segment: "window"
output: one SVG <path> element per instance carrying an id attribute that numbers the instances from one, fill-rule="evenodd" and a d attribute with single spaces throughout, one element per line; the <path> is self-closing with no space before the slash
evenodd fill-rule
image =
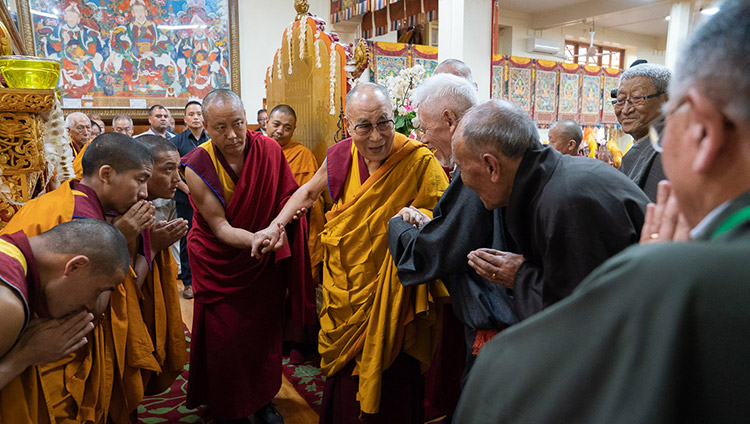
<path id="1" fill-rule="evenodd" d="M 596 55 L 586 56 L 589 49 L 589 43 L 565 40 L 565 50 L 566 62 L 571 63 L 576 63 L 588 65 L 595 65 L 618 69 L 624 69 L 624 49 L 620 49 L 616 48 L 599 45 L 593 45 L 596 50 Z"/>

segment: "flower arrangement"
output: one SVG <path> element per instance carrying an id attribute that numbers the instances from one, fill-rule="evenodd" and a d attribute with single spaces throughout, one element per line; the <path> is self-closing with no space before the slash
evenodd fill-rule
<path id="1" fill-rule="evenodd" d="M 394 109 L 394 118 L 396 131 L 407 136 L 411 136 L 414 131 L 420 127 L 416 115 L 416 111 L 412 106 L 409 98 L 412 92 L 423 78 L 425 70 L 423 66 L 419 65 L 413 67 L 401 70 L 398 75 L 386 77 L 386 86 L 390 94 Z"/>

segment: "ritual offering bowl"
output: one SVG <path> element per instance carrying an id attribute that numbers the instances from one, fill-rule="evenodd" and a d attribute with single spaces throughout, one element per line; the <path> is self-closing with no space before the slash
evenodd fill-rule
<path id="1" fill-rule="evenodd" d="M 0 56 L 0 73 L 8 87 L 13 88 L 40 89 L 53 89 L 57 84 L 59 78 L 61 65 L 59 61 L 30 56 Z"/>

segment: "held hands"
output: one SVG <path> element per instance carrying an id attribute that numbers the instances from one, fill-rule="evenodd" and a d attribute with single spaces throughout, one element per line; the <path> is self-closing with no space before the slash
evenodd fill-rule
<path id="1" fill-rule="evenodd" d="M 684 216 L 680 211 L 677 199 L 672 190 L 671 184 L 668 180 L 659 181 L 657 193 L 657 204 L 649 203 L 647 207 L 645 219 L 641 234 L 640 244 L 674 241 L 689 241 L 690 237 L 689 232 L 691 228 Z"/>
<path id="2" fill-rule="evenodd" d="M 418 229 L 431 220 L 431 218 L 422 212 L 417 208 L 413 206 L 408 207 L 410 208 L 403 208 L 398 212 L 396 216 L 401 218 L 407 223 Z"/>
<path id="3" fill-rule="evenodd" d="M 167 248 L 185 236 L 188 230 L 188 221 L 182 218 L 178 218 L 170 221 L 161 221 L 154 223 L 151 229 L 151 246 L 152 250 L 155 254 Z"/>
<path id="4" fill-rule="evenodd" d="M 93 330 L 94 326 L 93 322 L 94 316 L 86 311 L 81 311 L 67 317 L 58 319 L 34 319 L 23 333 L 14 349 L 18 349 L 19 353 L 23 352 L 23 357 L 29 366 L 53 362 L 79 349 L 88 342 L 86 335 Z"/>
<path id="5" fill-rule="evenodd" d="M 251 254 L 255 259 L 260 259 L 262 255 L 271 251 L 276 251 L 282 248 L 287 242 L 284 226 L 277 222 L 275 229 L 272 225 L 263 230 L 254 233 L 251 246 Z"/>
<path id="6" fill-rule="evenodd" d="M 130 207 L 130 209 L 124 214 L 115 218 L 112 223 L 123 233 L 129 243 L 133 242 L 142 231 L 152 225 L 154 221 L 154 206 L 148 201 L 144 200 L 140 200 Z"/>
<path id="7" fill-rule="evenodd" d="M 481 248 L 471 252 L 467 255 L 469 265 L 476 271 L 478 275 L 494 283 L 500 284 L 510 289 L 514 289 L 514 283 L 515 275 L 524 260 L 522 255 L 486 248 Z"/>

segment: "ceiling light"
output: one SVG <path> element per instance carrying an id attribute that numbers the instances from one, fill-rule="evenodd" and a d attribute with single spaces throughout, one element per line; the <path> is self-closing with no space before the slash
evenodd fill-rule
<path id="1" fill-rule="evenodd" d="M 701 14 L 706 15 L 713 15 L 719 12 L 720 8 L 718 7 L 707 7 L 709 8 L 705 8 L 701 9 Z"/>
<path id="2" fill-rule="evenodd" d="M 666 21 L 670 21 L 671 20 L 671 16 L 667 16 L 663 19 Z"/>

